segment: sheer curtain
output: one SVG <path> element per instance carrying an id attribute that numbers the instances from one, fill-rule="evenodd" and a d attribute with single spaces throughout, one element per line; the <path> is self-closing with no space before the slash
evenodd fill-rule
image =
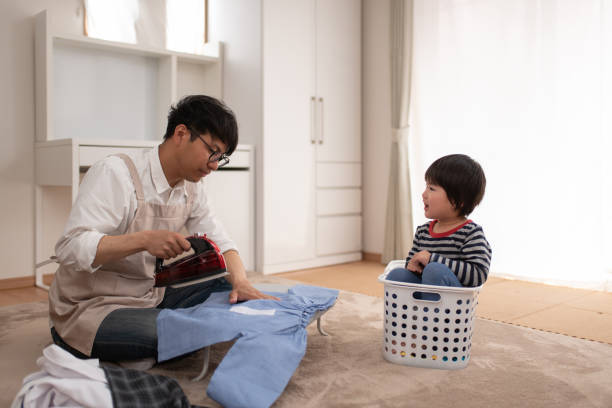
<path id="1" fill-rule="evenodd" d="M 409 162 L 409 126 L 411 53 L 412 45 L 412 18 L 413 0 L 392 0 L 390 9 L 391 15 L 391 82 L 392 136 L 389 182 L 386 212 L 384 244 L 382 258 L 383 263 L 398 259 L 405 259 L 412 246 L 413 230 Z"/>
<path id="2" fill-rule="evenodd" d="M 469 154 L 483 165 L 488 181 L 484 201 L 469 218 L 482 225 L 493 249 L 492 275 L 580 287 L 610 290 L 612 240 L 610 236 L 612 225 L 612 154 L 610 124 L 612 88 L 610 71 L 611 33 L 610 2 L 590 0 L 558 1 L 508 0 L 415 0 L 411 119 L 411 164 L 413 209 L 422 209 L 423 174 L 428 165 L 439 156 L 457 152 Z M 414 211 L 415 224 L 425 221 L 422 211 Z"/>

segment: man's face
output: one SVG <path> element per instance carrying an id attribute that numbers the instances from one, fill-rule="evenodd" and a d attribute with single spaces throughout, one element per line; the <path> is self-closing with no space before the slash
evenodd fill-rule
<path id="1" fill-rule="evenodd" d="M 219 161 L 210 161 L 211 156 L 216 153 L 224 153 L 228 147 L 216 137 L 212 137 L 210 133 L 200 134 L 195 134 L 195 130 L 192 131 L 185 127 L 186 135 L 181 143 L 180 152 L 180 165 L 183 178 L 192 182 L 197 182 L 201 179 L 217 169 L 219 164 Z M 191 141 L 191 131 L 198 137 Z"/>

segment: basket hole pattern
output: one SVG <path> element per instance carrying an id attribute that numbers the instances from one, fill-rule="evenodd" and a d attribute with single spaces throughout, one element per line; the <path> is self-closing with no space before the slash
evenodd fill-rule
<path id="1" fill-rule="evenodd" d="M 385 294 L 385 352 L 400 356 L 401 358 L 427 360 L 437 360 L 446 363 L 460 362 L 470 358 L 473 320 L 477 303 L 476 295 L 470 295 L 471 299 L 457 299 L 452 307 L 447 304 L 443 307 L 431 306 L 423 306 L 419 304 L 403 304 L 401 295 L 387 290 Z"/>

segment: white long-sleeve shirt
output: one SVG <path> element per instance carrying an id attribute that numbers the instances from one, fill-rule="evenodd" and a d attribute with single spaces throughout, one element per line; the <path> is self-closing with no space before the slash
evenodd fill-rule
<path id="1" fill-rule="evenodd" d="M 55 251 L 59 261 L 65 267 L 91 272 L 98 268 L 91 268 L 100 239 L 106 235 L 120 235 L 126 232 L 134 217 L 137 209 L 137 202 L 135 188 L 127 166 L 119 157 L 111 156 L 94 164 L 88 171 L 80 184 L 79 191 L 62 235 L 56 244 Z M 187 192 L 183 180 L 171 188 L 162 170 L 157 147 L 128 154 L 133 161 L 140 177 L 143 186 L 145 201 L 169 205 L 186 203 Z M 195 195 L 191 214 L 185 226 L 189 233 L 203 232 L 217 244 L 222 253 L 237 248 L 215 215 L 204 189 L 202 179 L 195 186 Z"/>

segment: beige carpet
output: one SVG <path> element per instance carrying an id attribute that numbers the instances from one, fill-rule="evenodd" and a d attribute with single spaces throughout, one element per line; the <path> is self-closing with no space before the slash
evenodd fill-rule
<path id="1" fill-rule="evenodd" d="M 323 318 L 323 327 L 331 336 L 321 336 L 314 325 L 310 326 L 307 354 L 275 407 L 451 407 L 608 407 L 612 406 L 612 364 L 612 346 L 550 333 L 476 318 L 471 361 L 466 369 L 454 371 L 424 369 L 387 363 L 381 355 L 383 299 L 349 292 L 341 292 L 338 302 Z M 48 329 L 46 302 L 0 307 L 0 406 L 8 406 L 25 375 L 36 370 L 35 360 L 50 341 Z M 198 373 L 201 366 L 201 352 L 158 365 L 151 372 L 168 375 L 178 379 L 192 403 L 216 405 L 204 393 L 211 373 L 197 384 L 187 380 Z M 231 343 L 213 346 L 211 367 L 212 372 Z M 268 282 L 288 282 L 277 278 L 264 278 Z"/>

